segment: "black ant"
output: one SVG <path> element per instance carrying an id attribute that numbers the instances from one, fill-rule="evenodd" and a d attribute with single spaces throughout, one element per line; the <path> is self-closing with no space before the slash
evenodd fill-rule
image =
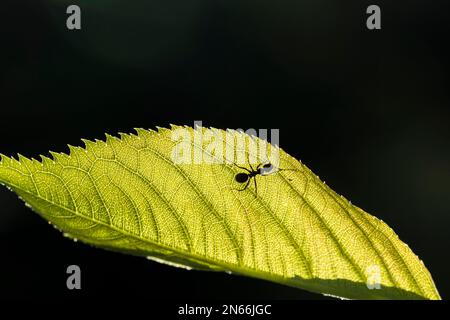
<path id="1" fill-rule="evenodd" d="M 265 164 L 260 164 L 256 167 L 256 171 L 249 163 L 251 170 L 247 168 L 239 166 L 235 164 L 238 168 L 242 169 L 247 171 L 247 173 L 243 172 L 236 174 L 235 179 L 236 182 L 241 183 L 246 183 L 244 187 L 241 189 L 236 189 L 239 191 L 244 191 L 248 187 L 250 183 L 252 178 L 254 179 L 255 189 L 255 194 L 257 194 L 257 187 L 256 176 L 259 175 L 266 175 L 273 170 L 273 166 L 270 162 Z M 283 170 L 295 170 L 293 169 L 278 169 L 276 172 Z"/>

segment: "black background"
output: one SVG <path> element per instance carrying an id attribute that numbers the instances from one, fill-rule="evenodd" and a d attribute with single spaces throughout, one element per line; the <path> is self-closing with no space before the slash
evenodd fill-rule
<path id="1" fill-rule="evenodd" d="M 375 1 L 382 9 L 382 30 L 370 31 L 365 27 L 367 1 L 306 0 L 258 1 L 241 0 L 75 1 L 60 0 L 32 1 L 3 0 L 0 6 L 1 57 L 0 74 L 0 151 L 7 155 L 23 154 L 31 157 L 52 151 L 67 151 L 66 144 L 83 145 L 79 138 L 102 139 L 105 133 L 130 132 L 134 127 L 153 128 L 171 123 L 193 125 L 193 120 L 202 120 L 204 126 L 223 128 L 280 128 L 280 147 L 301 160 L 337 192 L 388 223 L 427 265 L 443 298 L 450 297 L 448 244 L 450 159 L 450 94 L 447 1 Z M 141 297 L 151 299 L 324 299 L 319 295 L 263 281 L 224 274 L 180 270 L 135 257 L 100 250 L 66 239 L 30 210 L 13 194 L 4 189 L 0 193 L 0 297 L 20 298 L 107 297 Z M 82 10 L 82 31 L 68 31 L 65 26 L 66 6 L 79 3 Z M 66 290 L 66 266 L 78 264 L 82 271 L 82 291 Z"/>

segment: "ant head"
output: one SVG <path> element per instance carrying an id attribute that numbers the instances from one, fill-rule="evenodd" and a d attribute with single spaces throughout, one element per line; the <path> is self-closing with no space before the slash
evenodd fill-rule
<path id="1" fill-rule="evenodd" d="M 260 173 L 264 175 L 265 174 L 270 174 L 274 168 L 274 167 L 271 163 L 267 163 L 263 165 L 262 166 L 260 170 Z"/>

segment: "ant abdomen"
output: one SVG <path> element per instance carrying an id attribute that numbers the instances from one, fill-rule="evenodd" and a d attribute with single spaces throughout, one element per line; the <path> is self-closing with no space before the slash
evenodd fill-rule
<path id="1" fill-rule="evenodd" d="M 246 182 L 249 178 L 249 174 L 247 173 L 238 173 L 235 177 L 236 182 L 241 183 L 242 183 Z"/>

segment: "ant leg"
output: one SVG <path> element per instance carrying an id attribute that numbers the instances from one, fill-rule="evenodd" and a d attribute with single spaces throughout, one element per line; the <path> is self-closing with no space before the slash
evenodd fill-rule
<path id="1" fill-rule="evenodd" d="M 247 160 L 249 167 L 250 165 L 251 171 L 251 172 L 255 172 L 255 171 L 250 162 L 249 151 L 247 154 Z M 258 170 L 257 168 L 256 172 Z"/>
<path id="2" fill-rule="evenodd" d="M 249 171 L 251 173 L 258 172 L 258 170 L 261 165 L 262 164 L 258 164 L 258 165 L 256 169 L 257 170 L 255 170 L 250 162 L 250 152 L 247 152 L 247 162 L 250 168 L 251 169 L 253 170 Z"/>
<path id="3" fill-rule="evenodd" d="M 241 169 L 246 170 L 248 173 L 252 173 L 252 171 L 245 167 L 240 166 L 233 162 L 232 164 Z M 249 164 L 251 169 L 253 170 L 253 169 L 250 164 L 249 161 L 248 154 L 247 156 L 247 160 Z"/>
<path id="4" fill-rule="evenodd" d="M 277 168 L 277 171 L 275 172 L 286 171 L 300 171 L 296 169 L 289 169 L 285 168 L 287 169 L 283 168 Z M 289 178 L 285 178 L 289 181 L 291 181 L 293 180 Z"/>
<path id="5" fill-rule="evenodd" d="M 250 178 L 242 189 L 235 189 L 238 191 L 243 191 L 247 188 L 249 184 L 251 179 Z"/>
<path id="6" fill-rule="evenodd" d="M 255 198 L 257 195 L 257 188 L 256 175 L 254 178 L 255 192 Z"/>
<path id="7" fill-rule="evenodd" d="M 299 171 L 298 169 L 286 168 L 275 168 L 277 169 L 276 172 L 281 171 Z"/>
<path id="8" fill-rule="evenodd" d="M 251 173 L 251 172 L 248 168 L 242 167 L 238 165 L 237 165 L 234 163 L 233 163 L 235 166 L 239 168 L 247 171 L 247 172 Z"/>

